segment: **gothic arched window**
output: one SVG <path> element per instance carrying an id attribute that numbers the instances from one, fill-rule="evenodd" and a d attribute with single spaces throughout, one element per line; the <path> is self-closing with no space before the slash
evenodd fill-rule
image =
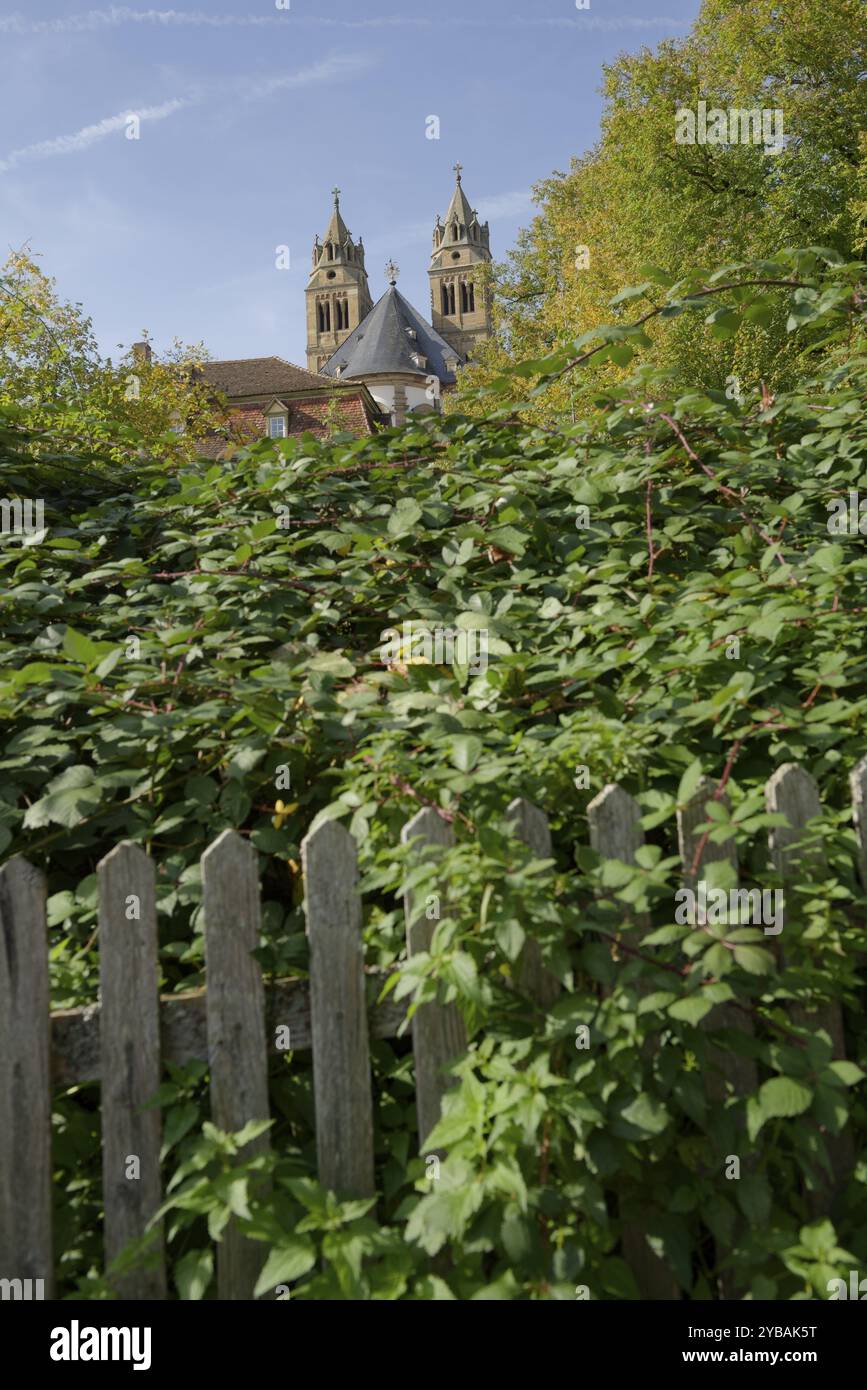
<path id="1" fill-rule="evenodd" d="M 444 282 L 441 287 L 442 309 L 443 314 L 448 314 L 449 310 L 448 287 Z"/>
<path id="2" fill-rule="evenodd" d="M 454 315 L 456 311 L 455 306 L 455 290 L 454 283 L 449 284 L 449 313 Z"/>
<path id="3" fill-rule="evenodd" d="M 475 312 L 474 293 L 474 282 L 470 281 L 467 286 L 468 302 L 469 312 Z"/>

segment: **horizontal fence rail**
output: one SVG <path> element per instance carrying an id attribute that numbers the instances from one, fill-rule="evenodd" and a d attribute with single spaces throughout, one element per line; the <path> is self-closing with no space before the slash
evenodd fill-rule
<path id="1" fill-rule="evenodd" d="M 388 972 L 364 968 L 356 843 L 339 821 L 321 823 L 303 842 L 306 928 L 310 943 L 310 979 L 264 982 L 254 955 L 260 928 L 259 856 L 235 831 L 225 831 L 202 855 L 206 988 L 160 998 L 154 864 L 135 843 L 120 843 L 98 864 L 100 1004 L 50 1012 L 44 876 L 19 855 L 0 868 L 0 1279 L 42 1280 L 46 1298 L 55 1295 L 51 1215 L 51 1102 L 54 1089 L 101 1081 L 105 1268 L 130 1242 L 144 1237 L 161 1203 L 161 1112 L 147 1105 L 159 1086 L 165 1064 L 201 1059 L 209 1063 L 212 1116 L 219 1127 L 236 1132 L 250 1121 L 269 1119 L 268 1058 L 279 1032 L 288 1028 L 291 1049 L 312 1049 L 319 1180 L 346 1197 L 375 1193 L 370 1040 L 395 1037 L 405 1022 L 407 1005 L 390 999 L 368 1006 Z M 420 1150 L 440 1115 L 449 1066 L 467 1048 L 463 1022 L 456 1006 L 425 1003 L 411 1019 Z M 787 820 L 770 834 L 771 859 L 785 886 L 803 876 L 805 861 L 792 850 L 821 806 L 815 781 L 791 763 L 777 770 L 767 784 L 766 806 Z M 639 805 L 617 785 L 608 785 L 587 807 L 591 847 L 603 858 L 631 864 L 644 841 Z M 716 786 L 704 780 L 677 816 L 683 886 L 696 888 L 697 869 L 725 859 L 738 874 L 734 844 L 715 845 L 698 831 Z M 231 1222 L 218 1246 L 217 1287 L 220 1298 L 251 1299 L 265 1248 L 244 1238 Z M 677 1298 L 673 1274 L 651 1249 L 640 1220 L 624 1219 L 623 1252 L 644 1297 Z M 705 1083 L 710 1100 L 753 1094 L 758 1084 L 754 1061 L 716 1048 Z M 162 1231 L 150 1229 L 151 1261 L 111 1282 L 116 1295 L 132 1299 L 165 1299 L 167 1285 Z M 405 824 L 401 837 L 415 859 L 454 842 L 451 825 L 429 808 Z M 536 807 L 517 797 L 506 812 L 514 834 L 538 857 L 551 856 L 547 817 Z M 555 1003 L 561 986 L 543 966 L 536 942 L 527 941 L 520 963 L 520 982 L 543 1009 Z M 850 775 L 859 875 L 867 888 L 867 765 L 865 758 Z M 848 1128 L 829 1142 L 833 1176 L 811 1201 L 822 1211 L 852 1171 L 855 1157 Z M 843 1018 L 838 1004 L 807 1012 L 799 1005 L 792 1016 L 829 1030 L 836 1058 L 843 1059 Z M 407 956 L 427 949 L 434 928 L 406 893 Z M 753 1032 L 749 1013 L 722 1003 L 703 1022 L 704 1027 Z M 270 1145 L 264 1135 L 245 1149 L 244 1158 Z M 820 879 L 824 861 L 815 852 L 807 867 Z M 126 1176 L 130 1155 L 139 1159 L 136 1182 Z M 722 1276 L 723 1296 L 737 1296 L 729 1275 Z"/>

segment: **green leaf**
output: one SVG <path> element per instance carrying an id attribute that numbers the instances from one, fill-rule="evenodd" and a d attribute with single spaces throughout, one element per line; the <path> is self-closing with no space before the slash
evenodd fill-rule
<path id="1" fill-rule="evenodd" d="M 828 1070 L 846 1086 L 853 1086 L 865 1078 L 865 1072 L 853 1062 L 844 1060 L 833 1061 L 828 1064 Z"/>
<path id="2" fill-rule="evenodd" d="M 515 917 L 497 924 L 495 931 L 495 939 L 498 945 L 508 960 L 514 962 L 520 954 L 526 938 L 526 933 Z"/>
<path id="3" fill-rule="evenodd" d="M 99 643 L 94 642 L 85 635 L 67 626 L 63 641 L 63 650 L 71 659 L 88 667 L 96 666 L 104 655 Z"/>
<path id="4" fill-rule="evenodd" d="M 483 750 L 483 742 L 478 738 L 471 735 L 460 735 L 451 740 L 451 763 L 462 772 L 469 772 L 475 767 Z"/>
<path id="5" fill-rule="evenodd" d="M 632 1125 L 650 1135 L 657 1135 L 662 1133 L 669 1123 L 670 1116 L 664 1105 L 656 1098 L 647 1093 L 641 1093 L 626 1107 L 621 1112 L 622 1118 Z"/>
<path id="6" fill-rule="evenodd" d="M 511 526 L 500 526 L 492 529 L 488 534 L 487 539 L 490 544 L 516 558 L 520 558 L 524 555 L 529 539 L 527 535 Z"/>
<path id="7" fill-rule="evenodd" d="M 99 807 L 103 798 L 102 790 L 96 782 L 93 769 L 85 765 L 74 765 L 49 784 L 49 794 L 36 802 L 27 809 L 24 818 L 24 828 L 40 828 L 52 822 L 71 828 L 77 825 Z"/>
<path id="8" fill-rule="evenodd" d="M 695 1026 L 713 1009 L 713 1003 L 701 994 L 695 994 L 677 1001 L 666 1010 L 671 1017 Z"/>
<path id="9" fill-rule="evenodd" d="M 769 951 L 751 945 L 737 945 L 732 952 L 737 965 L 751 974 L 769 974 L 775 969 L 775 960 Z"/>
<path id="10" fill-rule="evenodd" d="M 388 533 L 394 536 L 406 534 L 414 529 L 422 516 L 422 510 L 418 503 L 411 498 L 401 498 L 392 510 L 388 523 Z"/>
<path id="11" fill-rule="evenodd" d="M 281 1244 L 271 1250 L 254 1289 L 254 1297 L 258 1298 L 279 1284 L 291 1282 L 300 1278 L 314 1267 L 317 1258 L 315 1246 L 310 1238 L 302 1235 L 286 1236 L 281 1240 Z"/>
<path id="12" fill-rule="evenodd" d="M 802 1082 L 787 1076 L 778 1076 L 764 1082 L 760 1088 L 758 1095 L 759 1106 L 764 1119 L 779 1117 L 790 1117 L 801 1114 L 810 1107 L 813 1091 Z"/>
<path id="13" fill-rule="evenodd" d="M 700 758 L 696 758 L 685 771 L 682 776 L 678 787 L 677 798 L 678 805 L 683 806 L 689 803 L 697 789 L 702 777 L 702 764 Z"/>
<path id="14" fill-rule="evenodd" d="M 220 790 L 216 781 L 209 777 L 198 775 L 187 779 L 184 785 L 184 795 L 189 800 L 193 800 L 204 806 L 211 804 L 219 797 Z"/>
<path id="15" fill-rule="evenodd" d="M 622 290 L 609 301 L 609 307 L 614 307 L 637 298 L 645 296 L 649 290 L 653 288 L 652 282 L 648 280 L 640 284 Z"/>
<path id="16" fill-rule="evenodd" d="M 219 803 L 221 810 L 232 825 L 239 826 L 246 820 L 251 808 L 251 800 L 239 780 L 233 779 L 226 783 L 220 796 Z"/>
<path id="17" fill-rule="evenodd" d="M 197 1301 L 203 1298 L 213 1277 L 214 1255 L 211 1249 L 191 1250 L 179 1258 L 174 1267 L 174 1279 L 181 1301 Z"/>
<path id="18" fill-rule="evenodd" d="M 190 1131 L 199 1118 L 199 1106 L 191 1101 L 180 1106 L 175 1106 L 168 1110 L 164 1124 L 161 1157 L 163 1160 L 173 1146 L 186 1134 Z"/>

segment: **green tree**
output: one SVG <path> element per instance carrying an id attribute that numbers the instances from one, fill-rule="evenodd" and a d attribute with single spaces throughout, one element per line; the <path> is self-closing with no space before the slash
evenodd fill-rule
<path id="1" fill-rule="evenodd" d="M 605 72 L 602 136 L 595 148 L 536 187 L 540 210 L 499 272 L 495 302 L 497 337 L 463 379 L 467 385 L 490 381 L 510 362 L 536 358 L 609 318 L 609 303 L 623 283 L 641 282 L 655 266 L 674 276 L 682 265 L 697 267 L 771 256 L 785 245 L 831 245 L 846 259 L 863 247 L 863 148 L 857 139 L 867 123 L 867 25 L 862 0 L 706 0 L 688 37 L 619 57 Z M 722 388 L 734 376 L 733 391 L 765 381 L 773 388 L 791 377 L 798 348 L 786 333 L 784 310 L 771 304 L 764 332 L 718 337 L 691 322 L 658 320 L 653 329 L 656 362 L 675 370 L 678 381 Z M 774 155 L 755 144 L 677 144 L 674 115 L 680 106 L 695 110 L 700 100 L 712 107 L 781 110 L 786 144 Z M 566 381 L 538 407 L 550 411 L 573 409 L 576 387 Z M 584 398 L 615 373 L 610 367 L 585 376 Z"/>
<path id="2" fill-rule="evenodd" d="M 56 438 L 76 440 L 85 447 L 104 449 L 107 460 L 133 459 L 143 449 L 158 449 L 168 465 L 196 456 L 196 442 L 226 419 L 224 407 L 194 370 L 208 356 L 202 344 L 187 346 L 177 340 L 161 360 L 137 361 L 130 347 L 116 363 L 99 355 L 91 322 L 79 305 L 59 298 L 55 285 L 26 250 L 11 253 L 0 271 L 0 402 L 13 409 L 19 422 L 35 430 L 46 429 Z"/>

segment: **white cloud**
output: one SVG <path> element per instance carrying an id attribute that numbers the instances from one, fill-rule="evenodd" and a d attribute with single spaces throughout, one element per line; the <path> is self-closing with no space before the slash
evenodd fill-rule
<path id="1" fill-rule="evenodd" d="M 13 151 L 0 161 L 0 173 L 5 173 L 23 164 L 79 151 L 123 129 L 131 115 L 136 115 L 141 122 L 163 120 L 192 103 L 192 98 L 174 98 L 156 106 L 130 109 L 84 127 L 73 133 L 38 142 Z"/>
<path id="2" fill-rule="evenodd" d="M 330 56 L 295 72 L 269 78 L 239 78 L 210 87 L 202 87 L 182 97 L 173 98 L 155 106 L 130 108 L 72 133 L 37 142 L 12 151 L 0 161 L 0 175 L 27 163 L 80 151 L 124 129 L 130 116 L 135 114 L 141 123 L 166 119 L 180 110 L 200 104 L 211 96 L 224 99 L 229 90 L 238 98 L 249 100 L 265 98 L 277 91 L 288 90 L 347 76 L 369 66 L 374 55 Z"/>
<path id="3" fill-rule="evenodd" d="M 484 17 L 383 15 L 350 19 L 296 14 L 292 9 L 269 15 L 212 14 L 202 10 L 137 10 L 127 6 L 112 6 L 62 18 L 34 20 L 20 13 L 0 18 L 0 33 L 21 35 L 83 33 L 116 28 L 126 24 L 146 24 L 166 27 L 207 28 L 259 27 L 279 24 L 360 30 L 371 30 L 391 28 L 429 29 L 446 27 L 491 29 L 496 22 Z M 639 31 L 661 28 L 678 29 L 686 27 L 686 21 L 665 15 L 656 15 L 643 18 L 627 16 L 610 18 L 579 13 L 573 16 L 550 17 L 503 15 L 499 23 L 501 27 L 557 27 L 601 33 Z"/>
<path id="4" fill-rule="evenodd" d="M 103 10 L 93 10 L 77 15 L 51 19 L 33 20 L 19 13 L 0 18 L 0 33 L 10 33 L 19 35 L 80 33 L 91 32 L 117 27 L 130 23 L 156 24 L 165 27 L 177 26 L 222 28 L 245 26 L 259 26 L 284 22 L 280 15 L 247 16 L 239 15 L 214 15 L 201 11 L 153 10 L 135 10 L 125 6 L 113 6 Z"/>
<path id="5" fill-rule="evenodd" d="M 267 97 L 276 91 L 292 89 L 337 78 L 344 78 L 368 68 L 375 60 L 375 55 L 358 53 L 328 57 L 297 72 L 284 75 L 265 78 L 258 77 L 250 81 L 245 79 L 239 84 L 243 94 L 249 98 Z"/>
<path id="6" fill-rule="evenodd" d="M 650 16 L 645 18 L 628 16 L 607 18 L 581 13 L 571 17 L 562 16 L 554 17 L 515 17 L 512 21 L 515 25 L 531 27 L 555 27 L 588 30 L 592 32 L 618 32 L 639 31 L 664 27 L 677 29 L 688 27 L 687 21 L 670 16 L 662 15 Z"/>

